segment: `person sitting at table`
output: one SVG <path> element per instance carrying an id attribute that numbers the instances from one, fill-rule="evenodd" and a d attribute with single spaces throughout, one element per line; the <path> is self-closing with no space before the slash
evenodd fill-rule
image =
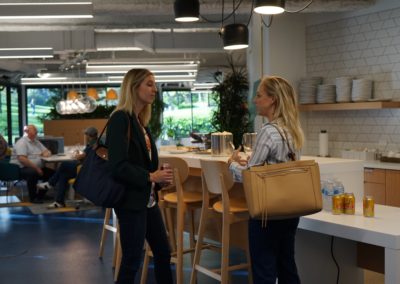
<path id="1" fill-rule="evenodd" d="M 83 152 L 82 153 L 78 152 L 73 155 L 76 160 L 68 161 L 61 162 L 61 163 L 54 175 L 51 176 L 47 182 L 39 183 L 37 185 L 38 190 L 44 190 L 55 189 L 55 201 L 46 207 L 49 209 L 60 208 L 65 207 L 65 195 L 69 187 L 68 180 L 76 177 L 78 165 L 84 160 L 87 154 L 92 148 L 92 146 L 96 143 L 98 135 L 98 130 L 94 127 L 88 127 L 84 132 L 87 144 Z"/>
<path id="2" fill-rule="evenodd" d="M 42 157 L 47 157 L 51 156 L 51 152 L 37 139 L 37 128 L 33 125 L 27 125 L 24 129 L 25 135 L 15 143 L 10 161 L 10 163 L 16 164 L 20 166 L 20 174 L 23 180 L 26 180 L 28 189 L 30 202 L 35 203 L 43 203 L 43 199 L 46 192 L 44 191 L 37 191 L 36 185 L 39 179 L 46 180 L 54 171 L 48 168 L 45 168 L 42 161 Z"/>

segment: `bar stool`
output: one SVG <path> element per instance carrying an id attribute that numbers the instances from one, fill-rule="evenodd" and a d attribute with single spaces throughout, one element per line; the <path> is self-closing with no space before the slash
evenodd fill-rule
<path id="1" fill-rule="evenodd" d="M 245 245 L 246 249 L 247 263 L 229 266 L 229 259 L 230 237 L 230 226 L 235 223 L 242 222 L 247 222 L 248 218 L 248 211 L 246 201 L 244 197 L 229 197 L 229 191 L 234 187 L 234 181 L 226 163 L 221 161 L 200 160 L 202 170 L 203 204 L 201 212 L 199 228 L 194 260 L 190 283 L 195 284 L 197 279 L 197 273 L 198 271 L 224 284 L 228 282 L 229 272 L 234 270 L 247 268 L 249 275 L 249 283 L 252 283 L 250 259 L 248 244 Z M 217 217 L 222 218 L 221 264 L 221 269 L 211 269 L 204 266 L 200 265 L 200 261 L 205 229 L 209 217 Z M 211 204 L 210 201 L 210 194 L 220 195 L 221 200 Z"/>
<path id="2" fill-rule="evenodd" d="M 176 263 L 176 284 L 183 284 L 183 254 L 189 252 L 193 253 L 195 248 L 194 231 L 194 210 L 201 208 L 202 200 L 202 194 L 199 190 L 198 192 L 185 190 L 185 184 L 189 175 L 189 168 L 185 160 L 175 157 L 165 157 L 160 159 L 160 164 L 165 163 L 169 163 L 173 169 L 174 175 L 174 181 L 171 187 L 175 191 L 166 193 L 161 196 L 158 203 L 161 209 L 166 209 L 167 213 L 172 208 L 176 209 L 176 251 L 173 250 L 171 262 Z M 184 242 L 183 238 L 185 214 L 190 212 L 190 226 L 189 230 L 190 236 L 190 247 L 184 250 Z M 146 283 L 147 275 L 147 268 L 149 261 L 149 259 L 152 255 L 149 245 L 146 245 L 146 249 L 141 280 L 141 284 Z M 168 217 L 166 221 L 169 238 L 175 239 L 173 222 Z"/>
<path id="3" fill-rule="evenodd" d="M 103 257 L 104 251 L 104 247 L 107 237 L 108 232 L 112 232 L 115 238 L 114 243 L 114 249 L 112 263 L 112 268 L 114 268 L 114 281 L 116 281 L 119 273 L 121 261 L 122 253 L 119 236 L 119 229 L 118 224 L 110 224 L 110 222 L 112 214 L 112 208 L 106 208 L 101 237 L 100 241 L 99 252 L 99 258 L 102 259 Z"/>

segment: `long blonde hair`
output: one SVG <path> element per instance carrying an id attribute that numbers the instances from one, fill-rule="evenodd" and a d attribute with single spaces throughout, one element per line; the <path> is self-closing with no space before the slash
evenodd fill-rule
<path id="1" fill-rule="evenodd" d="M 138 96 L 138 89 L 140 85 L 149 75 L 153 75 L 153 73 L 146 69 L 130 69 L 126 74 L 121 85 L 120 94 L 119 100 L 114 112 L 118 110 L 122 110 L 128 113 L 133 116 Z M 151 105 L 149 104 L 143 108 L 143 110 L 139 113 L 138 118 L 143 126 L 147 126 L 150 120 L 151 116 Z"/>
<path id="2" fill-rule="evenodd" d="M 300 124 L 298 107 L 296 95 L 294 90 L 292 86 L 284 79 L 280 77 L 276 76 L 268 76 L 263 78 L 260 84 L 260 88 L 264 88 L 266 95 L 272 97 L 275 101 L 275 108 L 272 121 L 276 123 L 280 126 L 288 130 L 291 135 L 293 139 L 294 146 L 298 151 L 303 146 L 304 140 L 304 135 Z"/>

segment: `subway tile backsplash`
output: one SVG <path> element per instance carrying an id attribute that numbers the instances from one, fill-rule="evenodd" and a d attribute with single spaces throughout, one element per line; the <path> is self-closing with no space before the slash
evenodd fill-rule
<path id="1" fill-rule="evenodd" d="M 307 27 L 306 36 L 306 52 L 307 76 L 322 76 L 325 84 L 335 84 L 335 77 L 346 76 L 351 76 L 355 78 L 366 78 L 374 80 L 373 91 L 373 98 L 390 99 L 400 101 L 400 8 L 359 16 Z M 400 109 L 385 109 L 383 110 L 362 110 L 342 111 L 308 112 L 302 114 L 307 142 L 304 150 L 305 154 L 317 155 L 319 150 L 318 134 L 321 129 L 327 129 L 329 136 L 329 148 L 331 156 L 340 157 L 342 149 L 362 149 L 367 148 L 374 149 L 400 151 Z"/>

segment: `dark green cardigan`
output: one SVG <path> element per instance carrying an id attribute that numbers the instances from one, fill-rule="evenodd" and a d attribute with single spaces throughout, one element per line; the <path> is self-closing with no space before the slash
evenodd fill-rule
<path id="1" fill-rule="evenodd" d="M 108 147 L 109 161 L 110 170 L 114 178 L 122 183 L 126 184 L 126 192 L 123 201 L 119 207 L 126 209 L 140 210 L 146 208 L 150 194 L 151 184 L 149 181 L 149 173 L 158 169 L 158 156 L 155 144 L 147 128 L 146 129 L 151 142 L 151 153 L 152 157 L 151 161 L 147 150 L 145 140 L 142 129 L 136 118 L 133 117 L 122 111 L 117 111 L 110 118 L 107 128 L 106 143 Z M 129 150 L 127 151 L 128 147 L 127 142 L 127 133 L 129 123 L 128 116 L 130 120 L 131 130 L 131 137 L 129 143 Z"/>

